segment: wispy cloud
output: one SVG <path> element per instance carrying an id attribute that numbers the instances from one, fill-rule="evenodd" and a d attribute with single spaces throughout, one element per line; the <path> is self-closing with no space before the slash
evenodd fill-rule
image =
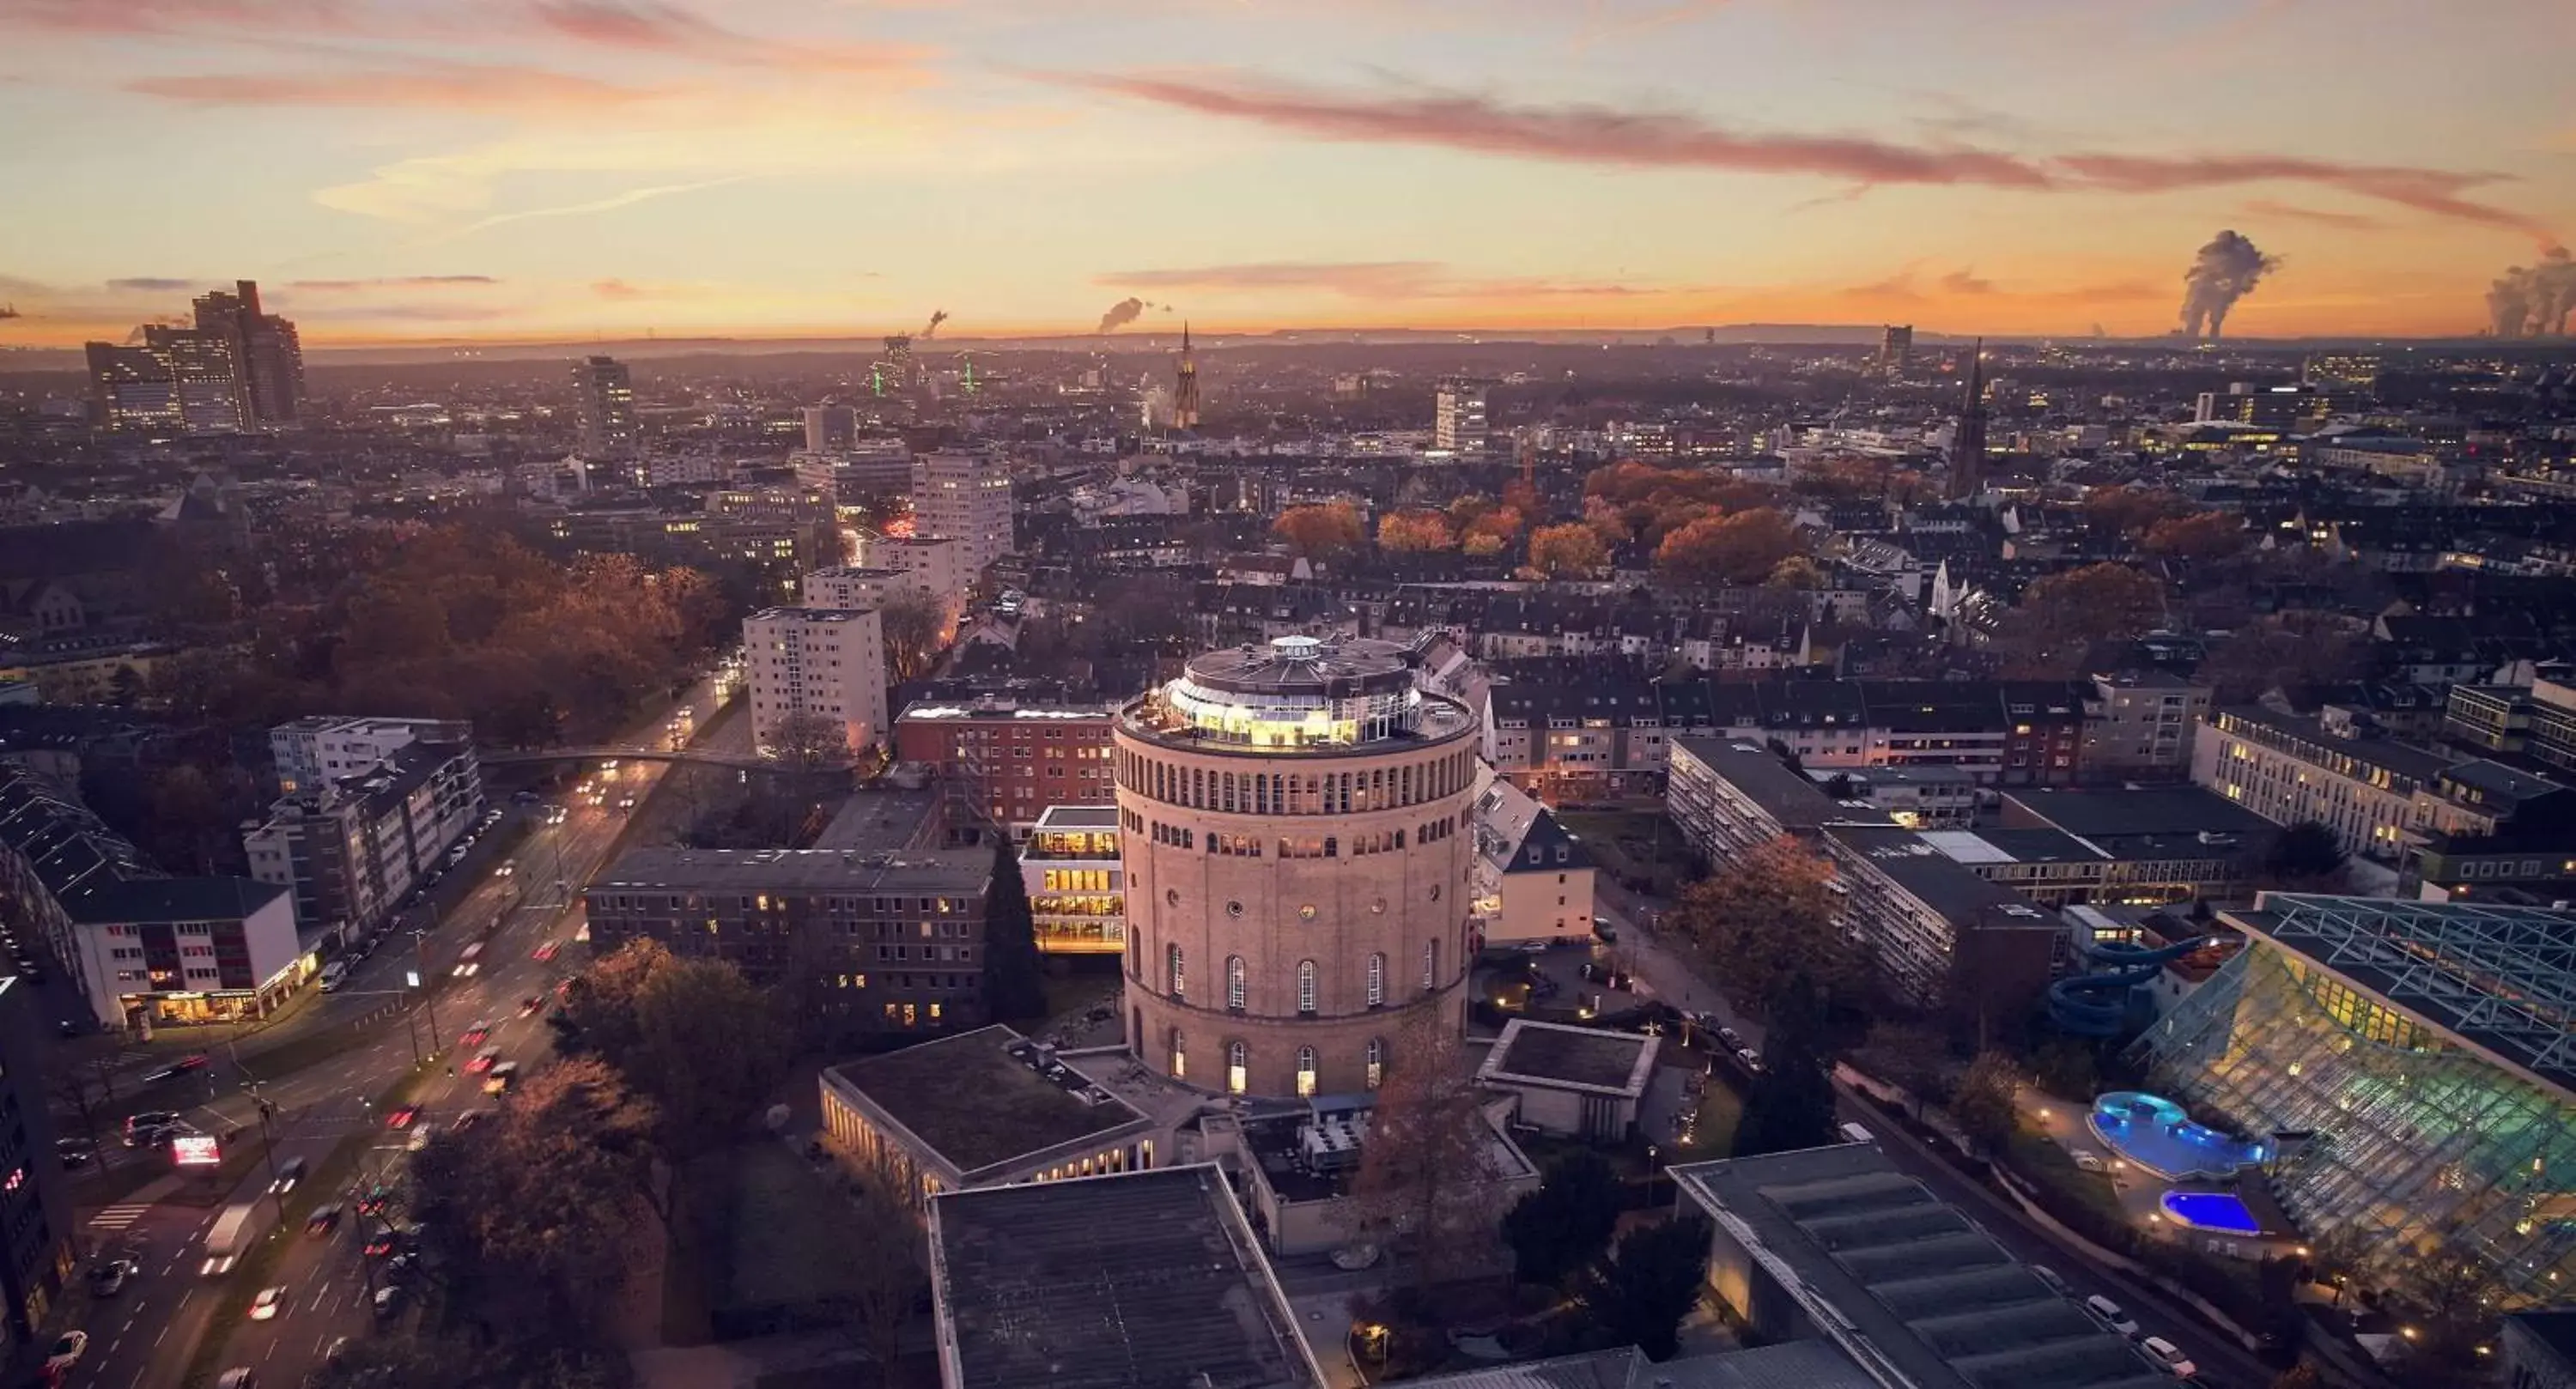
<path id="1" fill-rule="evenodd" d="M 1939 282 L 1942 289 L 1951 294 L 1961 296 L 1988 296 L 1998 292 L 1998 287 L 1994 281 L 1977 276 L 1972 270 L 1963 269 L 1946 273 Z"/>
<path id="2" fill-rule="evenodd" d="M 484 217 L 454 230 L 417 242 L 417 246 L 433 245 L 455 240 L 497 227 L 527 221 L 589 215 L 613 211 L 659 198 L 742 182 L 752 175 L 738 175 L 692 182 L 639 187 L 601 198 L 582 202 L 514 211 Z"/>
<path id="3" fill-rule="evenodd" d="M 386 289 L 417 289 L 447 287 L 487 287 L 500 285 L 502 281 L 495 277 L 475 274 L 402 276 L 355 279 L 311 279 L 286 282 L 283 288 L 292 291 L 311 293 L 336 293 L 374 291 Z"/>
<path id="4" fill-rule="evenodd" d="M 536 67 L 413 59 L 399 66 L 292 73 L 170 75 L 136 79 L 126 84 L 128 91 L 198 104 L 227 106 L 420 107 L 485 111 L 519 111 L 616 106 L 648 100 L 664 93 Z"/>
<path id="5" fill-rule="evenodd" d="M 2470 191 L 2505 181 L 2503 174 L 2391 165 L 2370 165 L 2266 153 L 2148 155 L 2096 152 L 2029 155 L 1954 143 L 1912 144 L 1864 136 L 1732 129 L 1690 114 L 1589 105 L 1544 106 L 1515 104 L 1484 96 L 1415 88 L 1387 93 L 1338 92 L 1263 79 L 1114 75 L 1049 76 L 1045 79 L 1160 105 L 1329 140 L 1427 145 L 1507 156 L 1618 167 L 1690 169 L 1835 178 L 1866 185 L 1967 185 L 2039 192 L 2102 191 L 2143 194 L 2262 183 L 2302 183 L 2411 209 L 2431 216 L 2519 231 L 2554 245 L 2554 239 L 2536 217 L 2469 198 Z"/>
<path id="6" fill-rule="evenodd" d="M 593 293 L 599 298 L 620 301 L 644 298 L 647 291 L 622 279 L 610 278 L 593 282 L 590 287 Z"/>
<path id="7" fill-rule="evenodd" d="M 201 281 L 172 277 L 125 277 L 106 281 L 106 289 L 116 292 L 168 293 L 182 292 L 196 287 Z"/>
<path id="8" fill-rule="evenodd" d="M 2265 198 L 2246 200 L 2240 207 L 2250 215 L 2278 218 L 2350 230 L 2367 231 L 2385 230 L 2389 224 L 2385 220 L 2364 214 L 2313 208 Z"/>
<path id="9" fill-rule="evenodd" d="M 601 46 L 674 55 L 694 60 L 738 65 L 847 72 L 879 72 L 912 66 L 928 57 L 928 50 L 909 45 L 823 41 L 791 43 L 762 39 L 722 27 L 689 10 L 657 0 L 536 0 L 532 12 L 543 26 L 554 33 Z"/>

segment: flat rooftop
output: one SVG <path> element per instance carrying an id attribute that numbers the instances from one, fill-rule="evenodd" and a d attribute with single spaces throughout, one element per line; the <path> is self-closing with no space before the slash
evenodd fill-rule
<path id="1" fill-rule="evenodd" d="M 1479 1078 L 1488 1082 L 1519 1080 L 1581 1087 L 1628 1094 L 1642 1094 L 1653 1065 L 1659 1038 L 1514 1018 L 1508 1025 L 1480 1070 Z"/>
<path id="2" fill-rule="evenodd" d="M 1218 1168 L 1202 1164 L 1137 1173 L 943 1193 L 932 1201 L 929 1232 L 944 1382 L 956 1389 L 1321 1389 L 1322 1375 L 1303 1343 L 1294 1317 Z"/>
<path id="3" fill-rule="evenodd" d="M 1051 830 L 1114 830 L 1119 828 L 1119 812 L 1116 806 L 1058 805 L 1044 808 L 1034 826 L 1040 832 Z"/>
<path id="4" fill-rule="evenodd" d="M 867 788 L 854 793 L 818 836 L 813 847 L 823 850 L 865 854 L 889 852 L 912 847 L 931 825 L 939 798 L 935 791 Z"/>
<path id="5" fill-rule="evenodd" d="M 991 854 L 973 850 L 915 850 L 892 854 L 824 849 L 744 851 L 654 847 L 628 850 L 591 880 L 589 890 L 825 893 L 882 892 L 979 894 L 990 878 Z"/>
<path id="6" fill-rule="evenodd" d="M 1027 1050 L 1028 1042 L 1009 1027 L 994 1025 L 831 1068 L 827 1074 L 844 1088 L 859 1093 L 963 1175 L 1141 1123 L 1145 1116 L 1130 1104 L 1058 1061 L 1060 1076 L 1039 1069 L 1012 1049 Z"/>
<path id="7" fill-rule="evenodd" d="M 1969 1218 L 1896 1169 L 1874 1143 L 1846 1145 L 1679 1166 L 1669 1169 L 1688 1198 L 1719 1219 L 1727 1233 L 1786 1265 L 1797 1284 L 1785 1290 L 1826 1340 L 1855 1342 L 1920 1389 L 2151 1389 L 2173 1382 L 2148 1364 L 2124 1337 L 2101 1328 L 2073 1302 L 2053 1291 Z"/>
<path id="8" fill-rule="evenodd" d="M 2044 825 L 2081 838 L 2097 840 L 2135 836 L 2177 836 L 2190 839 L 2203 831 L 2247 836 L 2269 834 L 2277 828 L 2262 817 L 2219 794 L 2197 786 L 2179 786 L 2135 789 L 2017 789 L 2003 793 L 2007 805 Z"/>
<path id="9" fill-rule="evenodd" d="M 1918 833 L 1889 826 L 1837 825 L 1827 828 L 1827 835 L 1895 881 L 1900 887 L 1956 925 L 1989 926 L 2015 923 L 2038 927 L 2054 922 L 2015 890 L 1981 878 Z"/>

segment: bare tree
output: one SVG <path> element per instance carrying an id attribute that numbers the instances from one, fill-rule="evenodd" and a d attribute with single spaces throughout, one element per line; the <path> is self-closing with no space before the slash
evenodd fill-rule
<path id="1" fill-rule="evenodd" d="M 1501 1191 L 1487 1162 L 1493 1133 L 1454 1027 L 1437 1008 L 1424 1007 L 1407 1022 L 1371 1119 L 1349 1200 L 1356 1230 L 1389 1248 L 1409 1250 L 1408 1274 L 1416 1283 L 1456 1278 L 1484 1267 L 1497 1257 Z"/>
<path id="2" fill-rule="evenodd" d="M 865 1163 L 849 1182 L 851 1207 L 842 1219 L 839 1244 L 851 1274 L 850 1327 L 880 1368 L 881 1382 L 889 1382 L 901 1350 L 901 1335 L 928 1284 L 926 1238 L 917 1217 L 906 1200 L 897 1173 Z"/>

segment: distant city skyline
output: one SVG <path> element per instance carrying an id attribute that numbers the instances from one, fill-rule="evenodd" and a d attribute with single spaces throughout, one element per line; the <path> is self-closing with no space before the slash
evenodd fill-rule
<path id="1" fill-rule="evenodd" d="M 2488 326 L 2488 285 L 2576 233 L 2576 113 L 2555 70 L 2576 46 L 2576 12 L 2552 0 L 2481 0 L 2470 16 L 2397 0 L 1968 0 L 1935 8 L 1853 0 L 1103 0 L 1093 5 L 933 0 L 438 0 L 0 0 L 13 51 L 0 65 L 1 172 L 22 211 L 0 233 L 1 346 L 73 347 L 184 319 L 191 297 L 250 277 L 312 347 L 419 341 L 858 337 L 910 331 L 943 307 L 958 338 L 1176 331 L 1184 315 L 1208 335 L 1292 328 L 1633 331 L 1733 323 L 1916 324 L 1924 334 L 2149 336 L 2176 326 L 2194 249 L 2235 228 L 2280 261 L 2225 319 L 2230 337 L 2470 335 Z"/>

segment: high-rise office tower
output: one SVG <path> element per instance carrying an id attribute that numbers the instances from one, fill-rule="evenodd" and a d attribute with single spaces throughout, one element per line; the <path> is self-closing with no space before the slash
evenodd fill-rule
<path id="1" fill-rule="evenodd" d="M 1172 412 L 1172 427 L 1176 430 L 1194 430 L 1200 422 L 1200 396 L 1197 368 L 1189 328 L 1186 322 L 1177 366 Z"/>
<path id="2" fill-rule="evenodd" d="M 579 453 L 587 460 L 609 460 L 633 457 L 638 441 L 630 373 L 627 365 L 607 356 L 590 356 L 575 364 L 573 370 L 579 431 Z"/>
<path id="3" fill-rule="evenodd" d="M 1440 382 L 1435 398 L 1434 446 L 1461 458 L 1482 457 L 1489 449 L 1488 388 L 1484 382 L 1453 379 Z"/>
<path id="4" fill-rule="evenodd" d="M 1971 353 L 1966 383 L 1949 459 L 1947 493 L 1951 499 L 1973 498 L 1981 491 L 1987 440 L 1987 418 L 1982 379 L 1982 339 L 1978 339 Z"/>
<path id="5" fill-rule="evenodd" d="M 846 405 L 827 404 L 803 409 L 806 450 L 816 453 L 834 453 L 848 451 L 854 447 L 857 435 L 857 418 L 855 408 Z"/>
<path id="6" fill-rule="evenodd" d="M 233 341 L 222 331 L 146 326 L 144 349 L 161 362 L 171 378 L 176 424 L 182 432 L 192 435 L 235 433 L 253 427 L 255 421 L 246 408 L 249 397 L 242 386 L 240 364 Z"/>
<path id="7" fill-rule="evenodd" d="M 257 282 L 242 279 L 232 292 L 211 291 L 192 301 L 197 331 L 221 335 L 231 348 L 235 373 L 234 386 L 243 429 L 289 423 L 296 420 L 305 389 L 299 336 L 293 323 L 281 317 L 262 313 Z"/>
<path id="8" fill-rule="evenodd" d="M 1914 331 L 1912 325 L 1887 325 L 1883 329 L 1877 364 L 1880 374 L 1891 378 L 1901 376 L 1910 365 Z"/>
<path id="9" fill-rule="evenodd" d="M 961 544 L 963 565 L 969 582 L 1016 547 L 1012 485 L 1003 461 L 977 454 L 932 453 L 913 458 L 913 514 L 916 538 L 951 538 Z"/>
<path id="10" fill-rule="evenodd" d="M 146 347 L 92 341 L 86 344 L 87 368 L 100 425 L 112 430 L 174 429 L 179 427 L 178 392 L 172 373 L 162 358 Z"/>
<path id="11" fill-rule="evenodd" d="M 1184 675 L 1122 708 L 1112 729 L 1128 944 L 1125 984 L 1129 1048 L 1152 1069 L 1204 1090 L 1263 1096 L 1308 1096 L 1376 1089 L 1413 1018 L 1458 1028 L 1470 955 L 1470 869 L 1479 725 L 1462 703 L 1421 690 L 1407 649 L 1391 642 L 1281 637 L 1262 647 L 1229 648 L 1190 659 Z"/>

